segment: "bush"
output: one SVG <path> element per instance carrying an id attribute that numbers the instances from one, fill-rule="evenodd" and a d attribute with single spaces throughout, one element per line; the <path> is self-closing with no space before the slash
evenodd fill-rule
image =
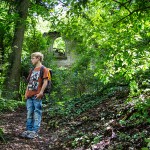
<path id="1" fill-rule="evenodd" d="M 0 112 L 8 111 L 12 111 L 20 106 L 24 106 L 25 104 L 25 102 L 13 100 L 8 100 L 1 98 L 0 99 Z"/>

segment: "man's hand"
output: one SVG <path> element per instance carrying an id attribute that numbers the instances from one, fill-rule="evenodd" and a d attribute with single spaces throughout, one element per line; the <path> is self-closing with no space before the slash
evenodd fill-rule
<path id="1" fill-rule="evenodd" d="M 45 88 L 46 88 L 48 81 L 48 79 L 44 79 L 44 80 L 40 93 L 39 92 L 36 96 L 36 99 L 41 99 L 43 97 Z"/>
<path id="2" fill-rule="evenodd" d="M 27 94 L 28 86 L 27 86 L 25 94 L 25 100 L 27 100 L 28 96 L 27 98 Z"/>
<path id="3" fill-rule="evenodd" d="M 25 94 L 25 100 L 27 100 L 27 96 Z"/>
<path id="4" fill-rule="evenodd" d="M 41 99 L 43 96 L 43 92 L 40 92 L 40 93 L 36 95 L 36 99 Z"/>

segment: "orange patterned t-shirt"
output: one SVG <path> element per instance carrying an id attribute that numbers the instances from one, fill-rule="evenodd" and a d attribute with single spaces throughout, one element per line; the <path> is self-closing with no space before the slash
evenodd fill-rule
<path id="1" fill-rule="evenodd" d="M 39 93 L 40 93 L 42 86 L 42 82 L 43 84 L 42 80 L 47 78 L 48 78 L 48 69 L 44 67 L 43 72 L 43 79 L 40 77 L 40 68 L 42 67 L 37 67 L 39 68 L 34 68 L 34 69 L 31 74 L 29 80 L 27 87 L 26 94 L 27 97 L 31 97 Z"/>

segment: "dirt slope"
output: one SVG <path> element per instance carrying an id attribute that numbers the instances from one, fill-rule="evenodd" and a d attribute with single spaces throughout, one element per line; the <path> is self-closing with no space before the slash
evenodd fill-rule
<path id="1" fill-rule="evenodd" d="M 36 139 L 32 140 L 28 139 L 24 139 L 20 138 L 19 134 L 25 130 L 26 112 L 25 108 L 20 108 L 13 112 L 6 113 L 2 114 L 0 118 L 1 118 L 0 123 L 0 128 L 3 128 L 4 130 L 5 135 L 4 138 L 6 139 L 6 143 L 4 143 L 0 142 L 0 150 L 44 150 L 48 149 L 51 139 L 51 134 L 49 133 L 45 130 L 45 125 L 43 121 L 42 124 L 41 129 L 39 133 L 40 137 Z"/>
<path id="2" fill-rule="evenodd" d="M 43 119 L 39 134 L 40 136 L 39 138 L 32 140 L 19 138 L 19 134 L 25 130 L 26 112 L 26 108 L 20 108 L 13 112 L 9 112 L 5 113 L 0 116 L 0 128 L 4 128 L 6 143 L 0 141 L 0 150 L 140 150 L 143 145 L 143 141 L 145 136 L 149 136 L 150 130 L 149 125 L 143 123 L 138 126 L 131 125 L 123 126 L 118 123 L 120 119 L 129 117 L 130 114 L 128 114 L 129 107 L 124 105 L 124 99 L 116 99 L 116 97 L 111 97 L 88 111 L 83 113 L 79 116 L 75 118 L 70 118 L 68 121 L 63 118 L 55 117 L 50 119 L 43 113 Z M 47 123 L 43 122 L 46 121 Z"/>

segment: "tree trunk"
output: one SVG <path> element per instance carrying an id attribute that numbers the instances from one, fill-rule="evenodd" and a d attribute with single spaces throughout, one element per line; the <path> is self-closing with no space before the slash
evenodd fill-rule
<path id="1" fill-rule="evenodd" d="M 29 3 L 31 1 L 27 0 L 20 0 L 22 1 L 18 1 L 17 4 L 16 8 L 18 15 L 19 16 L 17 21 L 16 22 L 15 28 L 13 41 L 12 46 L 12 52 L 10 56 L 9 62 L 10 64 L 8 73 L 8 77 L 6 78 L 5 85 L 5 89 L 3 95 L 5 97 L 10 98 L 14 98 L 14 99 L 18 98 L 19 94 L 20 79 L 21 61 L 22 48 L 24 36 L 26 21 L 28 13 Z"/>
<path id="2" fill-rule="evenodd" d="M 4 62 L 4 37 L 6 30 L 5 32 L 3 24 L 1 24 L 0 29 L 0 74 L 2 71 L 2 66 Z"/>
<path id="3" fill-rule="evenodd" d="M 3 42 L 4 34 L 1 34 L 0 37 L 0 74 L 2 71 L 2 66 L 4 62 L 4 47 Z M 2 33 L 1 31 L 0 33 Z"/>

